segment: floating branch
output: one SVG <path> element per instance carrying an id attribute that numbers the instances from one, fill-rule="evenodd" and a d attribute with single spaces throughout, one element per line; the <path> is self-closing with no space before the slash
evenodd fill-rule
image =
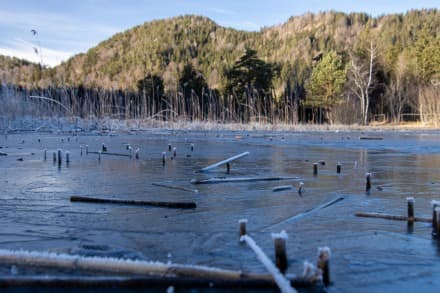
<path id="1" fill-rule="evenodd" d="M 406 216 L 392 215 L 390 214 L 378 213 L 362 212 L 359 212 L 355 213 L 355 216 L 359 217 L 378 218 L 391 220 L 404 221 L 408 221 L 408 217 Z M 431 223 L 433 219 L 428 218 L 416 217 L 414 217 L 414 221 L 417 222 L 424 222 Z"/>
<path id="2" fill-rule="evenodd" d="M 159 183 L 152 183 L 153 186 L 163 187 L 166 188 L 180 190 L 190 192 L 197 193 L 200 191 L 196 189 L 191 189 L 179 186 L 170 185 Z"/>
<path id="3" fill-rule="evenodd" d="M 281 292 L 286 293 L 291 293 L 298 292 L 293 288 L 292 288 L 290 283 L 281 273 L 278 269 L 271 261 L 262 250 L 255 242 L 251 237 L 247 235 L 243 235 L 240 240 L 246 243 L 256 254 L 258 259 L 265 267 L 270 273 L 273 277 L 279 288 Z"/>
<path id="4" fill-rule="evenodd" d="M 34 285 L 39 287 L 43 285 L 49 285 L 67 287 L 91 286 L 102 287 L 136 287 L 162 284 L 167 286 L 172 285 L 207 287 L 220 287 L 250 286 L 259 288 L 263 286 L 274 287 L 275 285 L 271 275 L 265 274 L 244 273 L 240 271 L 226 270 L 212 267 L 177 264 L 168 264 L 157 262 L 100 257 L 87 257 L 63 254 L 40 252 L 4 250 L 0 248 L 0 262 L 4 263 L 27 266 L 56 268 L 74 270 L 81 270 L 107 272 L 122 274 L 139 275 L 135 277 L 51 277 L 46 276 L 40 277 L 0 277 L 0 284 L 12 286 Z M 300 287 L 317 287 L 321 285 L 314 280 L 295 277 L 289 280 L 292 285 Z"/>
<path id="5" fill-rule="evenodd" d="M 293 187 L 292 185 L 286 185 L 282 186 L 277 186 L 272 189 L 273 192 L 277 192 L 286 190 L 290 190 L 294 188 Z"/>
<path id="6" fill-rule="evenodd" d="M 71 196 L 69 201 L 76 202 L 101 203 L 122 204 L 143 206 L 144 205 L 160 207 L 173 208 L 191 209 L 196 208 L 196 203 L 192 202 L 167 202 L 145 201 L 124 200 L 116 199 L 95 198 L 93 197 Z"/>
<path id="7" fill-rule="evenodd" d="M 98 154 L 105 155 L 118 156 L 131 157 L 131 155 L 129 154 L 116 153 L 104 152 L 100 152 L 88 151 L 88 154 Z"/>
<path id="8" fill-rule="evenodd" d="M 225 164 L 227 164 L 233 161 L 249 155 L 251 153 L 247 152 L 246 152 L 239 154 L 224 160 L 208 166 L 199 170 L 199 172 L 205 172 L 213 169 Z"/>
<path id="9" fill-rule="evenodd" d="M 385 138 L 381 137 L 376 137 L 366 136 L 362 136 L 364 137 L 359 137 L 360 140 L 382 140 Z"/>
<path id="10" fill-rule="evenodd" d="M 205 180 L 192 179 L 191 182 L 193 184 L 207 184 L 228 183 L 247 182 L 266 181 L 275 181 L 286 180 L 299 179 L 299 177 L 241 177 L 233 178 L 219 177 L 215 177 L 217 178 L 203 179 Z"/>
<path id="11" fill-rule="evenodd" d="M 343 200 L 345 198 L 342 196 L 340 196 L 336 198 L 317 207 L 313 208 L 289 218 L 280 222 L 263 229 L 262 231 L 267 231 L 265 230 L 271 229 L 279 225 L 294 221 L 295 220 L 302 218 L 322 209 L 326 208 L 338 202 Z"/>

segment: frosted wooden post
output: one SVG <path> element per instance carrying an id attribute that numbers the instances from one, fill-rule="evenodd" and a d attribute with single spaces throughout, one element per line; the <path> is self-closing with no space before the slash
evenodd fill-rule
<path id="1" fill-rule="evenodd" d="M 166 162 L 166 152 L 162 152 L 162 162 L 164 166 Z"/>
<path id="2" fill-rule="evenodd" d="M 407 197 L 407 207 L 408 219 L 408 223 L 411 223 L 411 225 L 414 221 L 414 205 L 415 201 L 414 197 Z"/>
<path id="3" fill-rule="evenodd" d="M 132 156 L 132 148 L 130 144 L 127 149 L 128 149 L 129 153 L 129 157 L 131 160 Z"/>
<path id="4" fill-rule="evenodd" d="M 440 201 L 434 200 L 432 200 L 431 203 L 433 208 L 432 219 L 432 226 L 435 232 L 436 223 L 437 223 L 436 211 L 435 211 L 437 207 L 440 207 Z"/>
<path id="5" fill-rule="evenodd" d="M 435 209 L 436 217 L 436 221 L 435 232 L 438 238 L 440 235 L 440 207 L 436 207 Z"/>
<path id="6" fill-rule="evenodd" d="M 173 157 L 175 158 L 177 154 L 177 150 L 175 146 L 173 149 Z"/>
<path id="7" fill-rule="evenodd" d="M 337 164 L 337 173 L 340 174 L 341 172 L 341 164 L 339 161 Z"/>
<path id="8" fill-rule="evenodd" d="M 135 157 L 138 161 L 139 158 L 139 154 L 140 150 L 138 147 L 135 152 Z"/>
<path id="9" fill-rule="evenodd" d="M 59 150 L 57 151 L 58 155 L 57 159 L 58 161 L 58 165 L 61 165 L 62 161 L 62 153 L 61 149 L 57 149 Z"/>
<path id="10" fill-rule="evenodd" d="M 240 219 L 239 222 L 239 233 L 240 239 L 242 235 L 243 236 L 247 234 L 246 227 L 246 225 L 248 221 L 247 219 Z"/>
<path id="11" fill-rule="evenodd" d="M 330 270 L 329 266 L 330 252 L 330 248 L 326 247 L 321 247 L 319 248 L 318 249 L 318 256 L 317 267 L 322 270 L 323 276 L 323 282 L 326 287 L 330 284 Z"/>
<path id="12" fill-rule="evenodd" d="M 366 191 L 368 192 L 371 188 L 371 173 L 366 173 Z"/>
<path id="13" fill-rule="evenodd" d="M 286 241 L 288 237 L 287 233 L 284 230 L 279 233 L 274 233 L 273 232 L 272 237 L 274 241 L 275 259 L 276 259 L 275 263 L 280 272 L 283 274 L 286 272 L 288 265 L 286 250 Z"/>
<path id="14" fill-rule="evenodd" d="M 190 148 L 191 152 L 195 151 L 194 150 L 194 145 L 195 144 L 191 143 Z"/>
<path id="15" fill-rule="evenodd" d="M 316 175 L 318 174 L 318 163 L 313 163 L 313 174 Z"/>
<path id="16" fill-rule="evenodd" d="M 299 183 L 298 194 L 301 195 L 302 195 L 302 191 L 304 184 L 305 183 L 301 182 Z"/>

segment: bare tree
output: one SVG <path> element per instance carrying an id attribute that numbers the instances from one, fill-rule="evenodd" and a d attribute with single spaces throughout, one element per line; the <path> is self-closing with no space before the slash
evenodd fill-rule
<path id="1" fill-rule="evenodd" d="M 354 54 L 350 54 L 351 60 L 351 66 L 349 72 L 349 77 L 351 84 L 350 88 L 354 95 L 358 98 L 360 102 L 362 121 L 363 125 L 367 125 L 368 121 L 368 115 L 370 103 L 370 92 L 374 86 L 374 63 L 377 57 L 377 48 L 371 40 L 370 45 L 367 51 L 368 55 L 368 62 L 365 61 L 358 57 L 354 56 Z"/>

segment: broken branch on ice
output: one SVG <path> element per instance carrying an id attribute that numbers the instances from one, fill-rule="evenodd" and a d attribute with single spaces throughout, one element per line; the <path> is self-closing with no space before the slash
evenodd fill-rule
<path id="1" fill-rule="evenodd" d="M 193 184 L 207 184 L 228 183 L 247 182 L 266 181 L 273 181 L 286 180 L 299 179 L 299 177 L 238 177 L 234 178 L 218 177 L 214 177 L 214 178 L 198 180 L 199 179 L 192 179 L 191 182 Z"/>
<path id="2" fill-rule="evenodd" d="M 199 170 L 199 172 L 205 172 L 213 169 L 225 164 L 229 164 L 231 162 L 246 156 L 250 154 L 249 152 L 244 152 L 240 154 L 239 154 L 221 161 L 214 164 L 208 166 Z"/>
<path id="3" fill-rule="evenodd" d="M 113 199 L 97 198 L 91 197 L 75 196 L 71 196 L 70 199 L 71 202 L 76 202 L 99 203 L 123 204 L 130 205 L 136 205 L 141 206 L 145 205 L 159 207 L 174 208 L 191 209 L 196 208 L 196 203 L 192 202 L 169 202 L 147 201 L 141 201 L 127 200 Z"/>
<path id="4" fill-rule="evenodd" d="M 191 189 L 179 186 L 170 185 L 166 184 L 158 183 L 152 183 L 153 186 L 156 186 L 166 188 L 180 190 L 190 192 L 197 193 L 200 191 L 196 189 Z"/>

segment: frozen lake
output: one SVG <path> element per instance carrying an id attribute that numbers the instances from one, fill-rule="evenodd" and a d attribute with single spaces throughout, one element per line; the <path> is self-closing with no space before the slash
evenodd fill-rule
<path id="1" fill-rule="evenodd" d="M 9 155 L 0 157 L 0 249 L 17 249 L 58 252 L 88 256 L 106 256 L 212 266 L 249 272 L 265 272 L 251 250 L 238 242 L 238 219 L 248 218 L 248 231 L 270 258 L 274 259 L 272 233 L 284 230 L 288 233 L 287 251 L 290 265 L 287 273 L 301 274 L 304 259 L 316 263 L 317 247 L 328 246 L 332 249 L 331 268 L 332 285 L 329 292 L 407 292 L 411 291 L 438 292 L 440 284 L 440 242 L 431 235 L 431 224 L 417 222 L 411 227 L 404 222 L 354 217 L 355 212 L 382 212 L 406 216 L 406 197 L 415 197 L 415 216 L 431 217 L 431 200 L 440 198 L 440 132 L 271 132 L 181 131 L 153 130 L 130 135 L 105 136 L 87 135 L 14 134 L 0 137 L 0 151 Z M 119 205 L 69 202 L 72 195 L 139 200 L 164 201 L 195 201 L 198 208 L 185 210 Z M 301 178 L 297 180 L 191 185 L 190 179 L 204 179 L 218 176 L 239 177 L 287 176 Z M 80 145 L 88 145 L 89 151 L 99 151 L 103 142 L 110 152 L 127 153 L 126 144 L 140 149 L 140 159 L 102 155 L 99 162 L 97 154 L 80 155 Z M 222 167 L 207 173 L 196 173 L 200 168 L 248 150 L 250 155 L 232 163 L 230 175 Z M 342 201 L 298 219 L 288 219 L 338 197 L 345 197 Z M 58 149 L 71 152 L 68 167 L 64 161 L 60 167 L 52 161 L 52 153 Z M 27 274 L 23 267 L 11 272 L 11 266 L 0 266 L 0 275 Z M 170 184 L 200 191 L 195 193 L 155 186 L 151 183 Z M 372 172 L 372 187 L 368 195 L 365 191 L 365 172 Z M 294 190 L 272 192 L 273 187 L 293 184 Z M 318 175 L 314 177 L 312 164 L 322 160 L 326 165 L 319 165 Z M 172 152 L 168 152 L 168 143 L 177 148 L 177 157 L 171 161 Z M 296 191 L 300 181 L 305 182 L 302 197 Z M 360 140 L 364 136 L 383 137 L 383 140 Z M 342 163 L 342 174 L 336 174 L 336 162 Z M 166 164 L 162 165 L 162 154 L 167 151 Z M 48 150 L 47 161 L 43 159 L 44 148 Z M 189 150 L 194 143 L 194 151 Z"/>

